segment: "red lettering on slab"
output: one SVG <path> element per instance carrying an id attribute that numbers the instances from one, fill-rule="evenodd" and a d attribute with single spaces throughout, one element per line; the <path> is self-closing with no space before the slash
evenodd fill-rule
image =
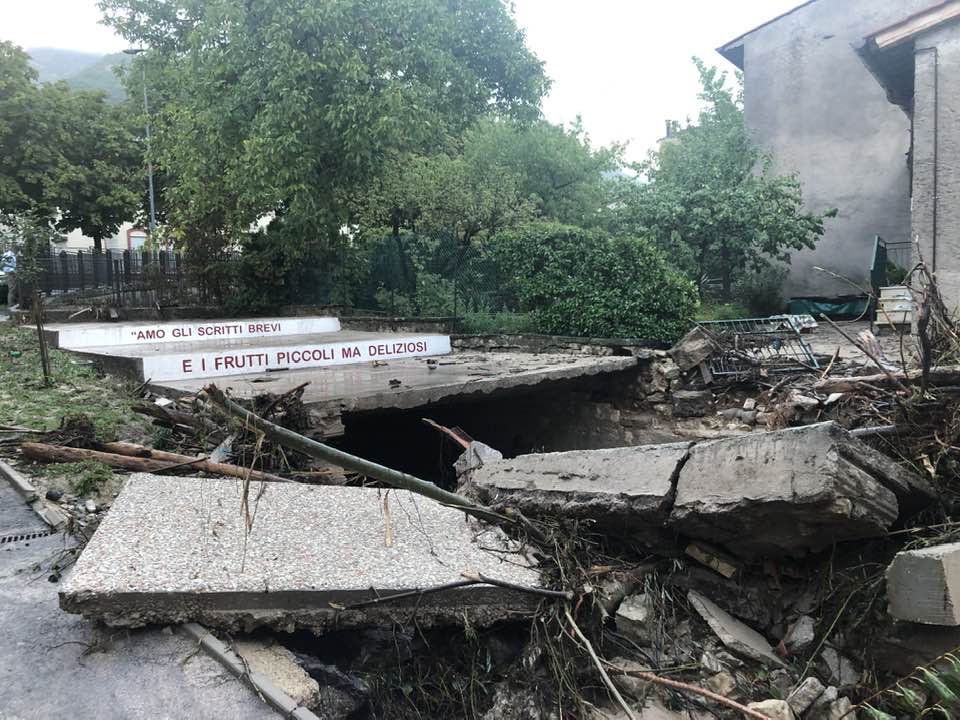
<path id="1" fill-rule="evenodd" d="M 192 360 L 188 359 L 184 359 L 182 362 L 182 372 L 187 373 L 193 372 L 192 367 Z"/>
<path id="2" fill-rule="evenodd" d="M 360 358 L 360 351 L 358 347 L 345 347 L 341 349 L 341 358 L 345 359 Z"/>

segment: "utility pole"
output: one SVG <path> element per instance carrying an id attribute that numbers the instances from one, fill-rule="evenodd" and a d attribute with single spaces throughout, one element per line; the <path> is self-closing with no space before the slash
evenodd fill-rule
<path id="1" fill-rule="evenodd" d="M 154 185 L 151 145 L 151 138 L 150 119 L 147 88 L 145 64 L 141 64 L 142 76 L 143 102 L 145 117 L 145 131 L 149 200 L 149 233 L 152 240 L 157 226 L 156 219 Z M 126 54 L 134 56 L 144 52 L 144 48 L 129 48 L 122 51 Z"/>

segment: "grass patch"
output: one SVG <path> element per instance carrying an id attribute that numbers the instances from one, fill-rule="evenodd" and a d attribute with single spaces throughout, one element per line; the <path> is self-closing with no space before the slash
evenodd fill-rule
<path id="1" fill-rule="evenodd" d="M 50 348 L 52 385 L 44 387 L 36 329 L 0 322 L 0 424 L 9 424 L 47 431 L 58 428 L 63 418 L 83 414 L 92 418 L 99 440 L 107 441 L 122 438 L 136 440 L 150 436 L 150 427 L 146 419 L 130 410 L 132 383 L 117 377 L 100 375 L 86 362 L 68 353 Z"/>
<path id="2" fill-rule="evenodd" d="M 64 477 L 69 479 L 71 487 L 74 493 L 80 496 L 95 494 L 113 478 L 113 473 L 110 467 L 100 462 L 93 460 L 84 460 L 79 462 L 48 464 L 39 468 L 39 474 L 48 477 Z"/>
<path id="3" fill-rule="evenodd" d="M 724 304 L 702 304 L 696 316 L 697 320 L 707 321 L 718 320 L 731 320 L 755 317 L 746 306 L 738 303 L 726 303 Z"/>

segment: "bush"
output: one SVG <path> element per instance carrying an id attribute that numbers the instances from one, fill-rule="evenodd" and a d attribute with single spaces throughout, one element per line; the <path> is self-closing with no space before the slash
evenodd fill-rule
<path id="1" fill-rule="evenodd" d="M 733 293 L 736 303 L 745 307 L 748 311 L 750 317 L 765 317 L 782 313 L 784 308 L 783 287 L 789 270 L 781 266 L 769 266 L 757 272 L 749 272 L 738 279 L 733 289 Z"/>
<path id="2" fill-rule="evenodd" d="M 700 310 L 697 314 L 697 319 L 704 321 L 731 320 L 751 317 L 751 311 L 746 307 L 738 303 L 727 303 L 723 304 L 702 304 Z"/>
<path id="3" fill-rule="evenodd" d="M 493 237 L 491 251 L 498 258 L 503 279 L 509 277 L 524 310 L 530 312 L 539 332 L 600 337 L 635 337 L 669 342 L 683 334 L 692 322 L 698 303 L 695 286 L 669 267 L 663 255 L 645 239 L 633 237 L 612 237 L 605 232 L 549 223 L 534 223 Z"/>

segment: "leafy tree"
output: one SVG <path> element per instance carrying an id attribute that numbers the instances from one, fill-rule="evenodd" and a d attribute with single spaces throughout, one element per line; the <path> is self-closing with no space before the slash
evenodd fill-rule
<path id="1" fill-rule="evenodd" d="M 101 93 L 73 92 L 66 83 L 38 84 L 27 54 L 11 43 L 0 41 L 0 213 L 11 215 L 28 214 L 35 220 L 53 224 L 61 233 L 79 228 L 99 246 L 102 239 L 116 233 L 121 223 L 133 218 L 140 203 L 139 197 L 141 158 L 128 108 L 108 105 Z"/>
<path id="2" fill-rule="evenodd" d="M 498 257 L 502 278 L 512 278 L 509 282 L 521 304 L 521 310 L 531 312 L 539 332 L 600 337 L 630 337 L 672 341 L 688 329 L 698 304 L 693 284 L 671 269 L 663 255 L 648 241 L 640 237 L 612 236 L 599 229 L 589 230 L 552 223 L 535 223 L 498 234 L 492 243 L 490 251 Z"/>
<path id="3" fill-rule="evenodd" d="M 270 0 L 100 0 L 107 22 L 129 41 L 149 48 L 136 62 L 146 64 L 146 74 L 159 111 L 155 117 L 157 163 L 170 177 L 166 200 L 170 221 L 184 227 L 222 216 L 229 235 L 238 235 L 269 213 L 283 220 L 288 237 L 327 238 L 348 219 L 346 200 L 363 189 L 398 152 L 430 155 L 487 113 L 533 119 L 547 85 L 540 61 L 528 50 L 510 12 L 500 0 L 307 0 L 293 3 Z M 140 72 L 131 72 L 129 82 L 136 85 Z"/>
<path id="4" fill-rule="evenodd" d="M 621 147 L 592 149 L 578 122 L 570 130 L 542 121 L 529 124 L 500 119 L 482 119 L 465 133 L 454 151 L 427 156 L 401 156 L 354 201 L 354 220 L 361 229 L 390 226 L 397 237 L 401 228 L 452 236 L 465 245 L 481 234 L 489 234 L 539 218 L 586 226 L 595 225 L 611 199 L 608 175 L 620 167 Z"/>
<path id="5" fill-rule="evenodd" d="M 620 226 L 650 236 L 676 266 L 695 281 L 702 297 L 715 277 L 719 279 L 723 300 L 729 300 L 737 278 L 747 273 L 758 273 L 774 262 L 789 263 L 791 251 L 812 248 L 824 230 L 824 219 L 836 215 L 835 209 L 818 215 L 804 211 L 800 181 L 794 176 L 773 176 L 769 170 L 769 161 L 751 141 L 743 119 L 742 91 L 728 89 L 726 75 L 695 58 L 702 86 L 700 98 L 705 104 L 696 124 L 683 128 L 662 143 L 648 161 L 636 167 L 645 181 L 637 184 L 621 209 Z"/>

